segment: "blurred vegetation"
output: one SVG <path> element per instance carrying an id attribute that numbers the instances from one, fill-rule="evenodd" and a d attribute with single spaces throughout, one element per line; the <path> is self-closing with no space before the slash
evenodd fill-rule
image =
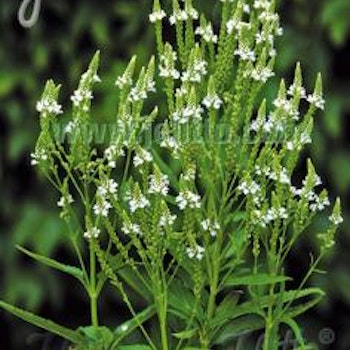
<path id="1" fill-rule="evenodd" d="M 69 251 L 62 240 L 63 226 L 59 219 L 53 192 L 30 168 L 30 155 L 38 133 L 38 126 L 35 104 L 41 93 L 44 81 L 50 77 L 59 82 L 64 82 L 70 91 L 65 90 L 62 95 L 67 100 L 87 62 L 98 47 L 102 52 L 102 78 L 99 118 L 107 118 L 115 110 L 113 93 L 107 94 L 108 90 L 124 67 L 127 59 L 134 54 L 138 55 L 141 63 L 146 61 L 154 45 L 152 28 L 148 24 L 148 14 L 151 8 L 151 0 L 86 1 L 80 3 L 69 1 L 43 1 L 39 22 L 34 27 L 27 29 L 22 28 L 17 21 L 18 1 L 2 0 L 0 7 L 0 176 L 1 183 L 0 226 L 0 284 L 1 298 L 33 310 L 37 309 L 58 316 L 72 301 L 75 291 L 61 283 L 61 277 L 23 259 L 15 249 L 15 243 L 28 247 L 44 255 L 56 256 L 62 254 L 69 256 Z M 280 41 L 277 75 L 291 76 L 294 61 L 300 61 L 304 68 L 307 87 L 311 88 L 316 72 L 322 72 L 328 102 L 326 112 L 317 121 L 311 153 L 333 195 L 340 195 L 345 203 L 350 203 L 350 154 L 349 150 L 350 86 L 349 64 L 350 60 L 350 0 L 280 0 L 280 11 L 286 34 Z M 328 299 L 305 320 L 305 327 L 311 338 L 317 340 L 317 332 L 324 327 L 332 327 L 337 334 L 337 344 L 332 344 L 332 349 L 347 349 L 350 342 L 350 333 L 346 331 L 350 324 L 346 313 L 350 311 L 350 279 L 347 256 L 350 252 L 349 209 L 349 205 L 345 209 L 345 224 L 338 240 L 338 244 L 328 262 L 331 272 L 327 275 L 320 275 L 314 283 L 319 284 L 328 291 Z M 6 349 L 15 349 L 31 331 L 27 326 L 1 314 L 0 319 L 1 328 L 10 332 L 0 344 L 8 344 Z M 297 274 L 309 260 L 307 247 L 313 244 L 314 231 L 310 240 L 300 247 L 300 255 L 291 257 L 290 264 L 291 273 Z M 196 1 L 209 14 L 214 10 L 211 1 Z M 72 313 L 63 322 L 84 322 Z"/>

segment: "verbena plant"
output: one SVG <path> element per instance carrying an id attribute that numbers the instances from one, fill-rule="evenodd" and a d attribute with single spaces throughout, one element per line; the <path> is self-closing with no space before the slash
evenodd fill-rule
<path id="1" fill-rule="evenodd" d="M 90 301 L 91 325 L 72 330 L 2 302 L 1 307 L 34 325 L 67 339 L 74 349 L 209 349 L 235 343 L 240 334 L 259 331 L 264 333 L 264 350 L 277 349 L 283 323 L 293 331 L 301 349 L 308 347 L 296 318 L 318 303 L 324 294 L 320 288 L 304 288 L 327 250 L 332 247 L 337 226 L 342 222 L 340 200 L 336 200 L 330 221 L 319 235 L 320 247 L 313 254 L 310 266 L 304 278 L 293 282 L 298 288 L 288 289 L 289 278 L 284 271 L 286 259 L 317 213 L 326 209 L 330 204 L 326 190 L 318 191 L 321 181 L 309 159 L 305 178 L 299 185 L 293 176 L 302 150 L 311 140 L 313 117 L 317 109 L 324 109 L 320 76 L 313 93 L 308 94 L 302 84 L 301 67 L 297 64 L 294 80 L 288 88 L 282 79 L 276 99 L 269 104 L 264 98 L 264 85 L 272 76 L 276 53 L 274 46 L 275 37 L 282 34 L 273 0 L 222 1 L 221 28 L 214 28 L 204 15 L 200 16 L 190 0 L 181 4 L 174 0 L 169 22 L 175 39 L 173 44 L 163 41 L 163 25 L 166 15 L 159 2 L 155 0 L 153 12 L 149 17 L 155 28 L 158 56 L 150 60 L 149 65 L 136 72 L 136 57 L 131 60 L 123 75 L 117 79 L 118 104 L 114 123 L 109 125 L 109 139 L 104 148 L 94 142 L 92 129 L 96 126 L 91 108 L 94 85 L 101 81 L 98 75 L 99 53 L 95 55 L 72 97 L 72 119 L 64 130 L 65 142 L 56 136 L 63 110 L 58 101 L 60 86 L 49 80 L 37 108 L 40 114 L 41 132 L 32 159 L 60 195 L 61 216 L 67 225 L 67 237 L 76 252 L 77 266 L 70 266 L 19 247 L 22 252 L 44 264 L 76 278 L 84 288 Z M 98 301 L 107 283 L 116 289 L 116 294 L 130 311 L 130 318 L 113 330 L 104 326 L 98 311 Z M 142 311 L 135 307 L 135 291 L 147 306 Z M 149 96 L 158 90 L 163 93 L 158 107 Z M 136 336 L 138 344 L 129 345 Z"/>

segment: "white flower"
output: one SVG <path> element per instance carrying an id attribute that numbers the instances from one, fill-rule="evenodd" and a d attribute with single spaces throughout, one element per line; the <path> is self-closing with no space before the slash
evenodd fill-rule
<path id="1" fill-rule="evenodd" d="M 151 205 L 149 201 L 145 196 L 141 194 L 136 194 L 138 195 L 134 195 L 129 201 L 129 204 L 130 210 L 133 214 L 136 210 L 140 209 L 143 209 Z"/>
<path id="2" fill-rule="evenodd" d="M 70 134 L 71 133 L 78 127 L 78 123 L 76 119 L 75 121 L 71 121 L 66 125 L 64 129 L 64 133 Z"/>
<path id="3" fill-rule="evenodd" d="M 269 32 L 258 32 L 255 37 L 257 45 L 258 44 L 262 44 L 260 43 L 266 42 L 270 43 L 271 46 L 273 46 L 274 42 L 274 37 L 273 35 L 268 33 Z"/>
<path id="4" fill-rule="evenodd" d="M 172 136 L 169 136 L 163 140 L 162 141 L 160 145 L 161 147 L 166 148 L 167 148 L 176 152 L 179 150 L 179 145 L 176 139 Z"/>
<path id="5" fill-rule="evenodd" d="M 63 107 L 54 100 L 54 99 L 49 98 L 45 98 L 37 102 L 36 107 L 37 111 L 43 115 L 44 116 L 47 114 L 51 114 L 58 115 L 63 113 L 62 108 Z"/>
<path id="6" fill-rule="evenodd" d="M 181 80 L 184 82 L 190 81 L 191 82 L 197 83 L 201 82 L 203 75 L 204 77 L 207 73 L 207 67 L 208 63 L 206 61 L 202 60 L 196 60 L 193 65 L 187 68 L 187 69 L 182 75 Z"/>
<path id="7" fill-rule="evenodd" d="M 184 85 L 183 84 L 180 88 L 176 88 L 175 95 L 175 96 L 179 98 L 187 95 L 189 92 L 188 88 Z"/>
<path id="8" fill-rule="evenodd" d="M 159 66 L 159 76 L 162 77 L 167 78 L 171 78 L 175 80 L 178 80 L 180 77 L 181 76 L 179 71 L 177 69 L 173 68 L 169 65 L 163 65 Z"/>
<path id="9" fill-rule="evenodd" d="M 201 200 L 200 196 L 188 190 L 187 190 L 180 192 L 178 196 L 176 198 L 176 202 L 180 210 L 184 210 L 187 206 L 193 209 L 202 207 L 201 206 Z"/>
<path id="10" fill-rule="evenodd" d="M 186 181 L 190 181 L 190 182 L 195 180 L 196 172 L 196 167 L 193 165 L 192 165 L 187 168 L 185 173 L 183 175 L 183 179 Z"/>
<path id="11" fill-rule="evenodd" d="M 153 80 L 149 80 L 147 83 L 147 92 L 156 92 L 156 82 Z"/>
<path id="12" fill-rule="evenodd" d="M 79 107 L 84 101 L 93 99 L 93 96 L 91 91 L 86 89 L 78 89 L 77 91 L 76 89 L 71 97 L 71 101 L 73 102 L 74 106 Z"/>
<path id="13" fill-rule="evenodd" d="M 216 93 L 211 95 L 207 95 L 203 100 L 202 103 L 207 109 L 213 108 L 217 110 L 219 110 L 220 109 L 223 102 Z"/>
<path id="14" fill-rule="evenodd" d="M 95 215 L 100 216 L 107 217 L 109 213 L 109 211 L 112 207 L 112 205 L 106 200 L 101 200 L 103 199 L 99 200 L 98 201 L 93 207 L 93 210 Z"/>
<path id="15" fill-rule="evenodd" d="M 74 201 L 73 197 L 69 194 L 68 196 L 62 196 L 58 202 L 57 201 L 57 206 L 63 208 L 69 204 L 73 203 Z"/>
<path id="16" fill-rule="evenodd" d="M 289 218 L 288 214 L 287 209 L 283 207 L 278 207 L 280 208 L 274 208 L 268 209 L 265 215 L 262 215 L 261 211 L 257 210 L 254 214 L 261 220 L 259 223 L 261 227 L 265 227 L 272 222 L 278 220 L 284 220 Z"/>
<path id="17" fill-rule="evenodd" d="M 124 156 L 125 154 L 124 150 L 116 145 L 111 145 L 104 151 L 104 155 L 108 162 L 108 166 L 111 168 L 116 168 L 116 158 Z"/>
<path id="18" fill-rule="evenodd" d="M 239 48 L 234 51 L 234 55 L 239 56 L 241 60 L 255 62 L 256 58 L 254 50 L 251 50 L 247 47 L 243 45 L 242 44 Z"/>
<path id="19" fill-rule="evenodd" d="M 137 224 L 128 223 L 124 223 L 122 229 L 121 229 L 125 235 L 133 234 L 138 235 L 142 235 L 142 232 L 139 225 Z"/>
<path id="20" fill-rule="evenodd" d="M 285 98 L 276 98 L 273 103 L 275 107 L 279 109 L 284 111 L 287 115 L 291 116 L 293 120 L 299 120 L 299 111 L 294 108 L 292 101 L 289 100 Z"/>
<path id="21" fill-rule="evenodd" d="M 302 98 L 305 99 L 306 97 L 306 92 L 305 88 L 301 86 L 297 86 L 294 84 L 292 84 L 288 89 L 287 94 L 291 96 L 295 96 L 298 95 Z"/>
<path id="22" fill-rule="evenodd" d="M 231 35 L 235 29 L 239 33 L 245 28 L 249 29 L 251 26 L 251 24 L 249 23 L 238 20 L 235 18 L 231 18 L 226 24 L 226 26 L 227 34 Z"/>
<path id="23" fill-rule="evenodd" d="M 152 161 L 153 159 L 153 158 L 152 154 L 147 151 L 143 149 L 138 149 L 140 150 L 137 150 L 134 158 L 133 163 L 135 167 L 138 167 L 146 162 L 148 163 Z"/>
<path id="24" fill-rule="evenodd" d="M 245 195 L 249 195 L 249 194 L 253 195 L 257 194 L 260 190 L 260 185 L 259 185 L 254 181 L 243 181 L 238 187 L 237 189 Z"/>
<path id="25" fill-rule="evenodd" d="M 190 119 L 191 118 L 198 120 L 202 119 L 203 108 L 199 106 L 187 106 L 181 110 L 174 113 L 173 116 L 174 121 L 183 124 L 187 123 Z"/>
<path id="26" fill-rule="evenodd" d="M 191 259 L 195 259 L 199 260 L 199 261 L 203 259 L 205 251 L 205 248 L 197 244 L 196 245 L 192 247 L 188 247 L 186 250 L 186 252 L 189 258 Z"/>
<path id="27" fill-rule="evenodd" d="M 274 76 L 275 75 L 271 69 L 267 67 L 262 67 L 264 68 L 259 67 L 254 69 L 253 70 L 250 75 L 254 80 L 266 83 L 269 78 Z"/>
<path id="28" fill-rule="evenodd" d="M 204 41 L 208 42 L 217 43 L 218 41 L 218 36 L 215 34 L 214 33 L 213 28 L 211 23 L 204 27 L 197 27 L 195 34 L 199 35 L 203 37 Z"/>
<path id="29" fill-rule="evenodd" d="M 104 197 L 108 195 L 114 195 L 117 193 L 118 185 L 116 181 L 112 179 L 106 179 L 108 180 L 104 180 L 102 184 L 97 188 L 97 195 L 101 197 Z"/>
<path id="30" fill-rule="evenodd" d="M 271 2 L 267 0 L 255 0 L 254 4 L 254 8 L 259 9 L 267 10 L 270 9 L 271 5 Z"/>
<path id="31" fill-rule="evenodd" d="M 247 4 L 246 3 L 243 7 L 243 12 L 249 14 L 250 12 L 250 6 Z"/>
<path id="32" fill-rule="evenodd" d="M 302 134 L 296 135 L 295 140 L 291 141 L 288 141 L 286 145 L 287 149 L 287 150 L 292 151 L 296 150 L 300 151 L 303 147 L 303 146 L 312 142 L 312 140 L 309 134 L 310 133 L 304 132 L 300 133 Z"/>
<path id="33" fill-rule="evenodd" d="M 169 17 L 169 21 L 171 25 L 173 25 L 177 22 L 184 21 L 186 21 L 190 18 L 185 10 L 179 10 L 175 12 Z"/>
<path id="34" fill-rule="evenodd" d="M 329 219 L 334 225 L 338 225 L 342 223 L 343 223 L 344 219 L 343 218 L 340 214 L 337 214 L 333 213 L 329 218 Z"/>
<path id="35" fill-rule="evenodd" d="M 162 21 L 166 16 L 166 14 L 164 10 L 159 10 L 154 12 L 149 15 L 149 19 L 151 23 L 154 23 L 158 21 Z"/>
<path id="36" fill-rule="evenodd" d="M 139 89 L 138 87 L 133 87 L 130 92 L 129 99 L 129 101 L 133 102 L 137 102 L 143 100 L 147 98 L 147 92 L 144 90 Z"/>
<path id="37" fill-rule="evenodd" d="M 36 153 L 31 153 L 31 165 L 33 166 L 38 165 L 40 162 L 44 162 L 48 160 L 48 155 L 44 149 L 39 149 L 34 152 Z"/>
<path id="38" fill-rule="evenodd" d="M 132 83 L 132 79 L 126 75 L 125 74 L 123 75 L 118 77 L 115 83 L 115 85 L 121 89 L 122 89 L 127 86 L 130 86 Z"/>
<path id="39" fill-rule="evenodd" d="M 99 236 L 101 232 L 97 227 L 93 227 L 89 229 L 84 233 L 84 238 L 88 240 L 95 239 L 99 238 Z"/>
<path id="40" fill-rule="evenodd" d="M 199 14 L 197 10 L 195 8 L 191 7 L 192 8 L 187 9 L 188 16 L 194 20 L 198 20 L 199 18 Z"/>
<path id="41" fill-rule="evenodd" d="M 173 225 L 177 217 L 176 215 L 172 215 L 168 212 L 167 212 L 161 216 L 159 222 L 159 227 L 168 227 Z"/>
<path id="42" fill-rule="evenodd" d="M 307 100 L 309 103 L 319 109 L 324 110 L 325 106 L 325 100 L 320 95 L 316 94 L 311 94 L 313 95 L 308 95 Z"/>
<path id="43" fill-rule="evenodd" d="M 315 203 L 310 204 L 310 210 L 314 212 L 321 211 L 325 210 L 327 206 L 331 205 L 330 204 L 330 202 L 328 198 L 329 197 L 321 198 L 317 196 L 315 199 Z"/>
<path id="44" fill-rule="evenodd" d="M 162 174 L 161 176 L 151 175 L 150 174 L 150 178 L 149 191 L 148 192 L 152 194 L 157 193 L 161 194 L 161 195 L 165 196 L 168 194 L 169 190 L 169 181 L 167 176 Z"/>
<path id="45" fill-rule="evenodd" d="M 201 221 L 201 225 L 204 231 L 209 232 L 212 237 L 216 237 L 218 233 L 219 230 L 221 229 L 219 223 L 216 221 L 212 222 L 212 221 L 208 219 Z"/>

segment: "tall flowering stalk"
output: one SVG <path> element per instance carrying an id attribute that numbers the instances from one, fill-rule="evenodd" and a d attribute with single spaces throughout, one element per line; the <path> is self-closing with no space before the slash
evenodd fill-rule
<path id="1" fill-rule="evenodd" d="M 329 207 L 330 201 L 310 159 L 304 180 L 299 183 L 293 177 L 301 152 L 311 141 L 314 116 L 317 109 L 325 109 L 320 75 L 313 92 L 308 93 L 302 83 L 301 66 L 297 64 L 294 80 L 288 85 L 283 79 L 274 101 L 264 99 L 264 85 L 275 75 L 273 71 L 276 56 L 275 41 L 282 33 L 274 1 L 263 0 L 247 1 L 222 1 L 221 24 L 218 28 L 196 10 L 191 0 L 175 1 L 169 12 L 156 0 L 149 20 L 155 26 L 157 53 L 139 72 L 136 68 L 136 57 L 132 58 L 123 75 L 116 79 L 118 105 L 110 139 L 102 150 L 88 134 L 95 119 L 91 110 L 95 85 L 101 81 L 98 75 L 99 53 L 96 54 L 72 96 L 71 120 L 65 129 L 68 142 L 62 143 L 54 137 L 63 109 L 58 100 L 60 87 L 49 81 L 37 106 L 40 117 L 41 131 L 31 163 L 39 167 L 58 192 L 62 218 L 67 225 L 67 235 L 76 253 L 78 265 L 71 267 L 21 248 L 24 253 L 45 264 L 75 277 L 83 286 L 90 300 L 91 326 L 71 330 L 1 302 L 1 307 L 34 324 L 68 339 L 76 349 L 128 349 L 128 335 L 137 333 L 144 344 L 132 345 L 131 349 L 208 349 L 237 342 L 237 329 L 244 333 L 257 331 L 264 332 L 264 350 L 278 349 L 280 327 L 284 323 L 293 331 L 301 349 L 308 347 L 296 318 L 318 303 L 323 296 L 322 289 L 304 287 L 324 255 L 332 247 L 337 226 L 342 222 L 340 200 L 336 200 L 329 222 L 319 234 L 320 247 L 314 250 L 309 270 L 296 289 L 288 288 L 289 277 L 284 272 L 285 261 L 300 237 L 308 231 L 314 217 Z M 131 318 L 113 330 L 103 326 L 103 318 L 98 311 L 98 300 L 107 282 L 114 286 L 130 312 Z M 130 287 L 149 305 L 143 310 L 136 310 Z M 174 40 L 166 43 L 163 38 L 163 26 L 166 20 L 172 29 Z M 156 105 L 150 97 L 154 93 L 161 94 L 161 104 Z M 87 242 L 82 250 L 81 240 Z"/>

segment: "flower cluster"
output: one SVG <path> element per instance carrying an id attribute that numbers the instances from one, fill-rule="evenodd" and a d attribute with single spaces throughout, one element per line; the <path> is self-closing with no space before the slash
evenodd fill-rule
<path id="1" fill-rule="evenodd" d="M 181 191 L 177 197 L 176 198 L 176 202 L 180 210 L 184 210 L 188 207 L 192 209 L 197 209 L 201 207 L 201 198 L 199 195 L 192 192 L 188 190 L 184 190 L 186 191 Z"/>
<path id="2" fill-rule="evenodd" d="M 49 158 L 47 153 L 46 150 L 42 149 L 38 149 L 34 152 L 36 153 L 31 153 L 31 165 L 34 166 L 39 164 L 42 162 L 46 162 L 48 159 Z"/>
<path id="3" fill-rule="evenodd" d="M 218 36 L 214 33 L 212 24 L 210 23 L 204 26 L 197 27 L 195 34 L 196 34 L 202 37 L 205 42 L 212 43 L 216 44 L 218 41 Z"/>
<path id="4" fill-rule="evenodd" d="M 83 235 L 85 239 L 89 240 L 94 239 L 98 239 L 101 233 L 101 230 L 96 227 L 92 227 L 85 231 Z"/>
<path id="5" fill-rule="evenodd" d="M 131 196 L 129 196 L 129 206 L 131 213 L 135 213 L 138 209 L 145 209 L 145 208 L 150 206 L 150 202 L 145 195 L 143 195 L 138 187 L 133 191 L 133 192 Z"/>
<path id="6" fill-rule="evenodd" d="M 136 168 L 139 167 L 145 163 L 149 163 L 152 162 L 153 158 L 152 154 L 149 152 L 141 148 L 138 148 L 136 152 L 133 161 L 133 163 Z"/>
<path id="7" fill-rule="evenodd" d="M 177 54 L 172 48 L 170 45 L 167 45 L 165 54 L 162 54 L 160 57 L 159 76 L 165 78 L 171 78 L 175 80 L 178 80 L 181 76 L 179 71 L 175 68 L 175 64 L 178 58 L 177 59 Z"/>
<path id="8" fill-rule="evenodd" d="M 186 71 L 182 73 L 181 80 L 184 82 L 200 83 L 201 82 L 203 77 L 207 74 L 207 67 L 208 63 L 204 60 L 198 59 L 196 59 L 187 69 Z"/>
<path id="9" fill-rule="evenodd" d="M 203 99 L 202 103 L 207 109 L 214 108 L 215 110 L 219 110 L 221 107 L 223 103 L 222 99 L 215 93 L 216 94 L 209 94 Z"/>
<path id="10" fill-rule="evenodd" d="M 44 98 L 37 102 L 36 107 L 37 111 L 44 117 L 49 114 L 58 115 L 63 113 L 62 107 L 61 105 L 57 103 L 57 101 L 51 98 Z"/>
<path id="11" fill-rule="evenodd" d="M 200 120 L 202 119 L 203 107 L 194 105 L 190 105 L 178 111 L 174 112 L 173 116 L 172 116 L 174 121 L 181 124 L 185 124 L 189 122 L 191 120 Z"/>
<path id="12" fill-rule="evenodd" d="M 151 194 L 159 194 L 163 196 L 167 195 L 169 191 L 169 181 L 167 176 L 162 174 L 156 174 L 154 175 L 150 175 L 149 192 Z"/>
<path id="13" fill-rule="evenodd" d="M 174 11 L 173 14 L 169 17 L 169 21 L 171 25 L 175 25 L 178 22 L 184 22 L 190 19 L 194 20 L 198 20 L 199 16 L 199 14 L 197 10 L 192 7 L 189 7 L 185 9 L 179 9 Z"/>
<path id="14" fill-rule="evenodd" d="M 209 233 L 212 237 L 216 237 L 221 228 L 220 229 L 220 224 L 216 221 L 211 221 L 210 219 L 206 219 L 201 222 L 201 226 L 204 231 Z"/>
<path id="15" fill-rule="evenodd" d="M 159 11 L 155 11 L 149 15 L 149 19 L 151 23 L 155 23 L 159 21 L 162 21 L 166 16 L 166 14 L 164 10 L 157 10 Z"/>
<path id="16" fill-rule="evenodd" d="M 68 205 L 74 202 L 74 200 L 72 196 L 73 195 L 68 194 L 67 196 L 62 196 L 58 202 L 57 201 L 57 206 L 63 208 L 64 208 Z"/>
<path id="17" fill-rule="evenodd" d="M 199 261 L 203 259 L 205 251 L 205 249 L 204 247 L 197 244 L 193 246 L 187 248 L 186 251 L 187 254 L 190 259 L 195 259 L 199 260 Z"/>
<path id="18" fill-rule="evenodd" d="M 86 89 L 78 89 L 77 91 L 76 89 L 71 97 L 71 101 L 72 101 L 74 106 L 77 107 L 83 106 L 83 110 L 87 111 L 88 110 L 88 106 L 85 104 L 87 100 L 88 101 L 93 99 L 93 95 L 91 91 Z"/>
<path id="19" fill-rule="evenodd" d="M 104 155 L 108 163 L 108 166 L 111 168 L 116 168 L 116 161 L 119 157 L 123 157 L 125 154 L 124 150 L 122 148 L 115 144 L 111 144 L 104 152 Z"/>

